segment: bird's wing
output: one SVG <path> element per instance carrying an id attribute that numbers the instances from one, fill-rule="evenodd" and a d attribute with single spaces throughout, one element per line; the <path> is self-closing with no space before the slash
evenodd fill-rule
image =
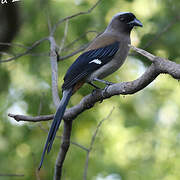
<path id="1" fill-rule="evenodd" d="M 79 81 L 82 80 L 87 77 L 87 76 L 107 63 L 112 60 L 113 56 L 115 55 L 119 48 L 119 43 L 117 40 L 116 42 L 98 49 L 93 49 L 85 52 L 77 58 L 75 62 L 71 65 L 66 74 L 64 78 L 64 84 L 62 85 L 62 89 L 66 89 L 73 86 L 74 85 Z"/>

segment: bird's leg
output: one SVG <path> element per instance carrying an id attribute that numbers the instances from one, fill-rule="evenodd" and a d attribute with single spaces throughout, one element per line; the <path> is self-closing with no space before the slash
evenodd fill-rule
<path id="1" fill-rule="evenodd" d="M 89 82 L 87 83 L 96 89 L 93 89 L 92 94 L 94 97 L 94 93 L 95 95 L 96 91 L 101 90 L 100 88 L 91 82 Z"/>
<path id="2" fill-rule="evenodd" d="M 106 86 L 104 89 L 105 94 L 107 90 L 107 89 L 110 85 L 114 84 L 114 83 L 104 80 L 96 78 L 95 78 L 92 80 L 101 82 L 107 85 Z"/>
<path id="3" fill-rule="evenodd" d="M 100 89 L 100 88 L 91 82 L 89 82 L 87 83 L 96 89 Z"/>
<path id="4" fill-rule="evenodd" d="M 98 81 L 105 84 L 107 86 L 114 84 L 114 83 L 104 80 L 96 78 L 94 78 L 93 81 Z"/>

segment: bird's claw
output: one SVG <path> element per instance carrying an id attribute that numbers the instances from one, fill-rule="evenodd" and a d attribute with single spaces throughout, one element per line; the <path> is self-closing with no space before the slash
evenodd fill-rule
<path id="1" fill-rule="evenodd" d="M 97 93 L 95 92 L 102 90 L 99 88 L 95 88 L 97 89 L 93 89 L 92 92 L 92 96 L 93 96 Z"/>
<path id="2" fill-rule="evenodd" d="M 115 83 L 109 82 L 107 80 L 106 85 L 106 87 L 114 84 Z"/>

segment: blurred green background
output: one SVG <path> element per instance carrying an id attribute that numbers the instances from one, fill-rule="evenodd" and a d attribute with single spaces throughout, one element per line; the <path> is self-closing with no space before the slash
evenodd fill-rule
<path id="1" fill-rule="evenodd" d="M 133 95 L 113 97 L 101 103 L 97 103 L 95 107 L 83 113 L 77 117 L 73 124 L 72 136 L 71 140 L 84 146 L 88 147 L 98 123 L 109 114 L 114 106 L 113 114 L 103 123 L 97 136 L 90 157 L 88 171 L 88 180 L 95 180 L 180 180 L 180 83 L 168 75 L 161 75 L 146 88 Z M 48 56 L 50 44 L 46 41 L 30 52 L 32 53 L 7 63 L 0 63 L 0 174 L 24 174 L 24 177 L 6 177 L 0 176 L 0 180 L 23 179 L 30 180 L 37 179 L 36 172 L 47 135 L 47 131 L 50 126 L 51 122 L 35 123 L 17 123 L 6 115 L 10 113 L 35 116 L 39 114 L 51 114 L 56 111 L 52 101 L 51 88 L 51 76 L 50 61 Z M 123 11 L 133 12 L 139 20 L 143 23 L 144 27 L 135 29 L 131 34 L 132 44 L 154 54 L 180 63 L 180 52 L 179 48 L 180 40 L 180 18 L 179 14 L 180 0 L 126 0 L 122 1 L 114 0 L 102 0 L 100 4 L 88 15 L 79 16 L 69 21 L 68 31 L 65 46 L 88 31 L 102 32 L 114 14 Z M 29 46 L 34 42 L 48 35 L 48 23 L 47 16 L 49 16 L 53 25 L 60 19 L 77 12 L 88 10 L 96 1 L 92 0 L 30 0 L 26 1 L 20 0 L 21 27 L 13 42 Z M 86 152 L 76 146 L 71 145 L 63 168 L 63 179 L 70 180 L 82 180 L 85 164 Z M 140 76 L 149 65 L 149 61 L 138 55 L 128 57 L 122 68 L 107 79 L 113 82 L 131 81 Z M 40 180 L 46 180 L 52 179 L 56 157 L 59 150 L 60 139 L 56 138 L 51 153 L 46 157 L 40 173 Z M 92 32 L 87 34 L 68 49 L 63 50 L 62 55 L 67 55 L 94 38 L 97 34 Z M 61 86 L 63 82 L 63 77 L 67 69 L 79 54 L 59 63 L 59 92 L 61 96 Z M 70 100 L 69 107 L 77 104 L 83 96 L 91 92 L 88 85 L 84 85 Z M 55 34 L 56 42 L 60 44 L 64 34 L 65 22 L 58 27 Z M 14 46 L 7 52 L 17 54 L 25 51 L 25 48 Z M 0 59 L 8 59 L 11 55 L 2 55 Z M 58 133 L 58 135 L 62 134 L 62 125 Z"/>

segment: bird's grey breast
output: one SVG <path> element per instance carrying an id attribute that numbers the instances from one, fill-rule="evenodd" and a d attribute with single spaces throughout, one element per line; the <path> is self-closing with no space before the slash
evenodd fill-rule
<path id="1" fill-rule="evenodd" d="M 124 41 L 126 42 L 120 42 L 119 49 L 110 62 L 109 62 L 91 74 L 87 79 L 87 81 L 91 81 L 95 78 L 103 79 L 104 78 L 116 71 L 121 67 L 125 60 L 128 54 L 129 50 L 128 44 L 131 42 L 128 41 Z"/>

